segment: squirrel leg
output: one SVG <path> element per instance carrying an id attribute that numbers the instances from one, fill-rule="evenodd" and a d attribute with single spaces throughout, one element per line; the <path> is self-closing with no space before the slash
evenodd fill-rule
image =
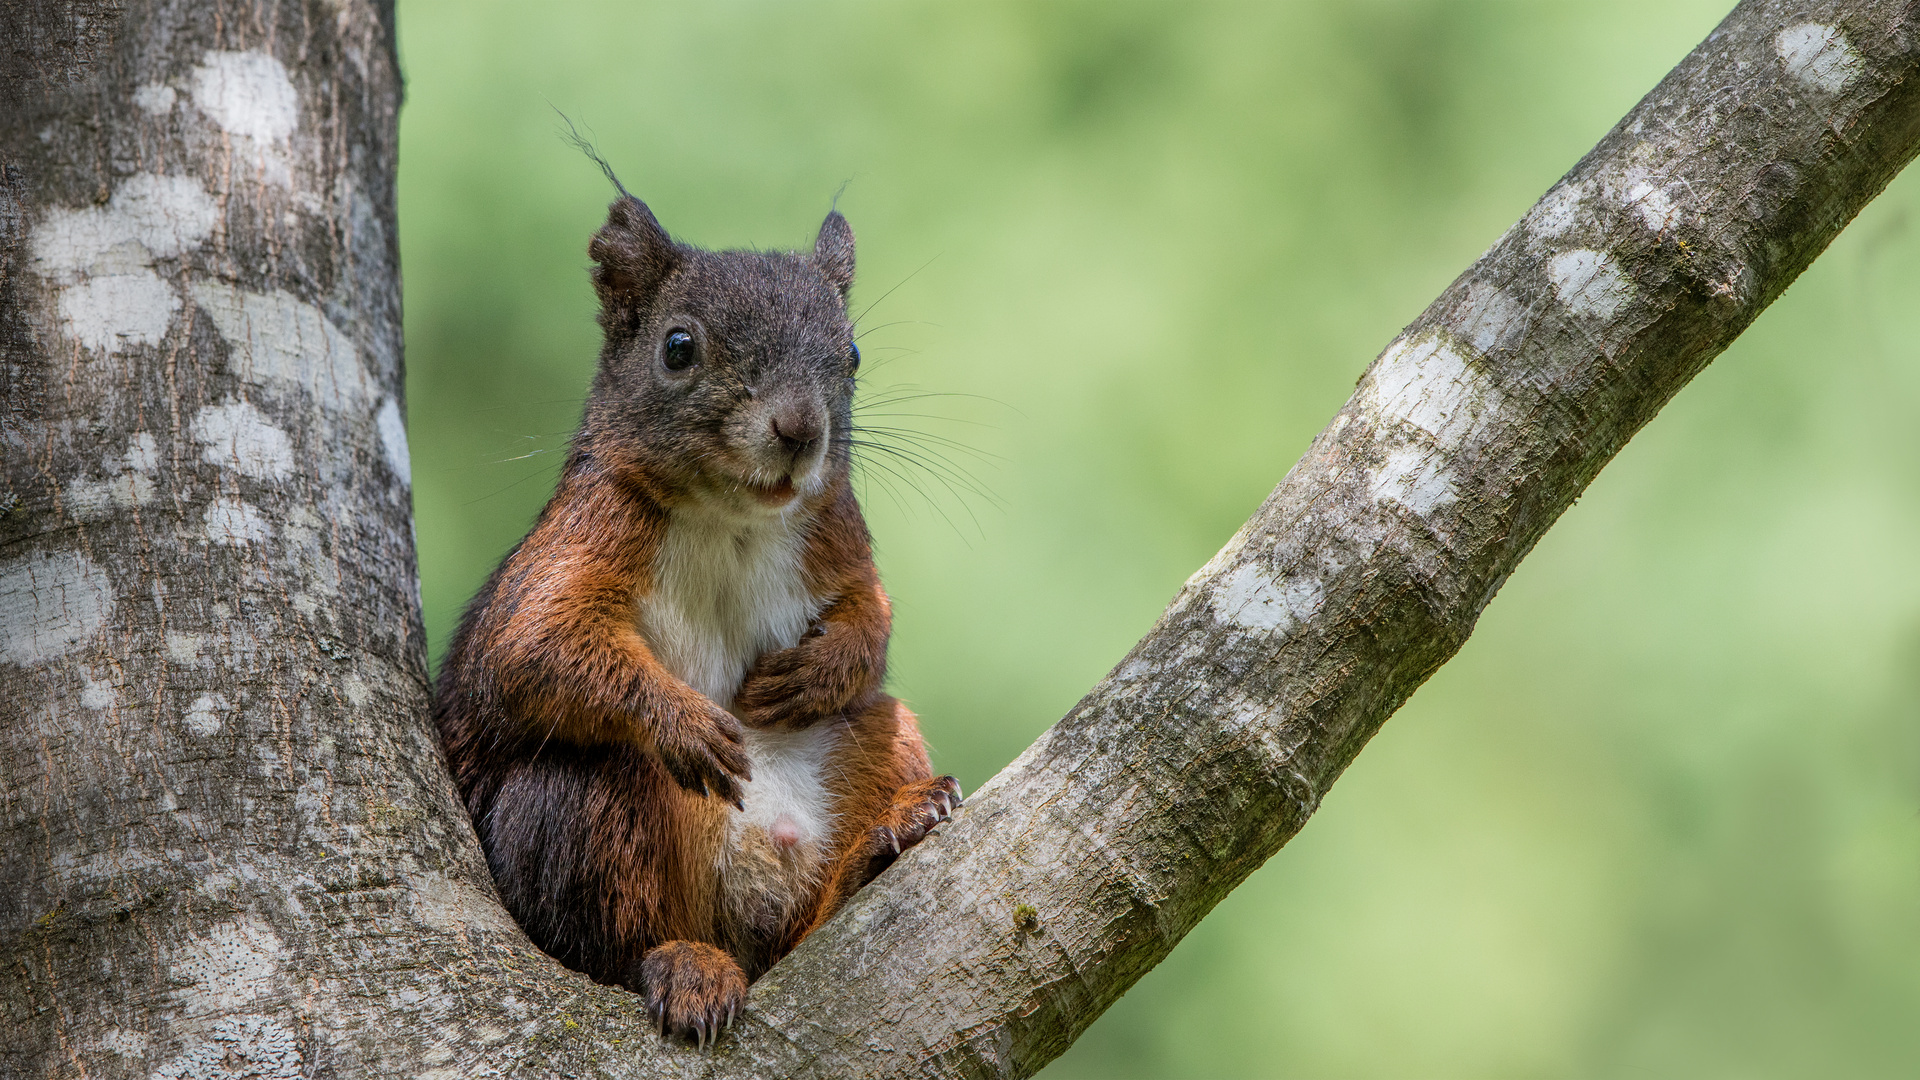
<path id="1" fill-rule="evenodd" d="M 641 981 L 646 1008 L 657 1030 L 664 1036 L 676 1036 L 694 1041 L 701 1049 L 718 1039 L 721 1032 L 732 1024 L 746 994 L 747 982 L 744 972 L 733 957 L 711 944 L 683 940 L 666 942 L 648 951 L 641 964 Z"/>
<path id="2" fill-rule="evenodd" d="M 815 917 L 795 941 L 795 945 L 831 918 L 855 893 L 899 858 L 900 854 L 921 841 L 936 825 L 949 820 L 962 801 L 961 789 L 955 777 L 943 776 L 914 782 L 902 787 L 878 818 L 862 832 L 838 860 L 825 885 Z"/>
<path id="3" fill-rule="evenodd" d="M 918 843 L 937 825 L 948 820 L 963 801 L 960 786 L 953 776 L 942 776 L 909 784 L 899 790 L 892 803 L 849 854 L 854 890 L 867 884 L 898 859 L 901 853 Z"/>
<path id="4" fill-rule="evenodd" d="M 843 747 L 835 812 L 844 825 L 810 916 L 799 921 L 782 951 L 789 950 L 833 916 L 860 887 L 864 886 L 941 822 L 948 820 L 961 802 L 960 784 L 951 776 L 934 777 L 913 714 L 898 700 L 881 694 L 849 718 L 848 741 Z"/>

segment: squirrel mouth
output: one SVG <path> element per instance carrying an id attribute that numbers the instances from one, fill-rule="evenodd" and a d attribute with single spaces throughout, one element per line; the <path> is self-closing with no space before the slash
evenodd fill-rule
<path id="1" fill-rule="evenodd" d="M 763 484 L 747 483 L 743 485 L 759 503 L 769 506 L 781 506 L 792 500 L 795 490 L 791 477 L 784 477 L 773 484 Z"/>

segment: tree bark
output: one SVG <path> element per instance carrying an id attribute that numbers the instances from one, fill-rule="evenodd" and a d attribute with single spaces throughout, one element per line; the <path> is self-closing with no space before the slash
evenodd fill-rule
<path id="1" fill-rule="evenodd" d="M 105 3 L 7 3 L 0 91 L 0 413 L 6 484 L 0 507 L 0 827 L 11 855 L 0 875 L 0 1073 L 9 1076 L 989 1076 L 1030 1074 L 1055 1056 L 1242 879 L 1293 836 L 1372 732 L 1460 645 L 1508 573 L 1617 450 L 1774 299 L 1920 148 L 1915 3 L 1747 0 L 1380 356 L 1349 401 L 1247 525 L 1183 588 L 1154 629 L 1073 711 L 754 989 L 741 1026 L 706 1055 L 658 1042 L 629 993 L 588 983 L 535 951 L 500 907 L 425 720 L 426 675 L 410 537 L 392 192 L 398 82 L 388 13 L 358 0 L 154 1 L 121 12 Z"/>

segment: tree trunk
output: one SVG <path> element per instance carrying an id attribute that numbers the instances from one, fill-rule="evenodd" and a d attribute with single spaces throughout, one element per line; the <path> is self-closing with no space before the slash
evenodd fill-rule
<path id="1" fill-rule="evenodd" d="M 501 909 L 425 718 L 426 678 L 410 533 L 392 189 L 398 84 L 389 13 L 356 0 L 107 3 L 0 0 L 0 348 L 5 490 L 0 502 L 0 826 L 10 858 L 0 876 L 0 1074 L 7 1076 L 980 1076 L 1029 1074 L 1055 1056 L 1230 890 L 1293 835 L 1372 732 L 1460 645 L 1507 574 L 1616 451 L 1792 281 L 1920 147 L 1916 4 L 1746 1 L 1395 342 L 1250 523 L 1181 591 L 1153 631 L 1073 711 L 827 927 L 756 985 L 741 1026 L 707 1055 L 659 1043 L 630 995 L 566 972 L 533 948 Z"/>

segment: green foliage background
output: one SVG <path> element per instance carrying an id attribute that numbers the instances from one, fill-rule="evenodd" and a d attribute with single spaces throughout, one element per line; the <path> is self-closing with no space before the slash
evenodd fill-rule
<path id="1" fill-rule="evenodd" d="M 939 765 L 977 787 L 1104 673 L 1282 475 L 1374 355 L 1724 15 L 1724 2 L 962 5 L 919 3 L 520 4 L 403 0 L 402 230 L 416 507 L 429 631 L 437 658 L 459 608 L 545 499 L 592 367 L 597 337 L 583 249 L 610 196 L 595 168 L 559 140 L 549 102 L 575 117 L 675 235 L 708 246 L 804 247 L 835 194 L 858 232 L 869 396 L 918 387 L 946 394 L 873 409 L 868 420 L 965 443 L 910 481 L 867 470 L 866 504 L 897 613 L 892 684 L 920 711 Z M 1867 211 L 1796 287 L 1621 455 L 1515 575 L 1464 650 L 1375 739 L 1297 841 L 1250 880 L 1047 1073 L 1051 1077 L 1915 1076 L 1920 1067 L 1920 615 L 1920 302 L 1920 175 L 1906 175 Z"/>

